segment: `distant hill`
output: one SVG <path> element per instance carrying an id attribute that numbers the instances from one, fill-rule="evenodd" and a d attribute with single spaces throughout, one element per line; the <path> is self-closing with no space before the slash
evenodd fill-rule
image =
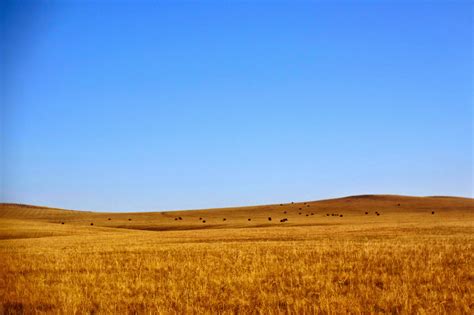
<path id="1" fill-rule="evenodd" d="M 371 222 L 382 222 L 388 220 L 398 220 L 402 222 L 421 218 L 432 219 L 447 219 L 466 215 L 470 217 L 474 214 L 474 199 L 468 198 L 436 196 L 430 197 L 416 197 L 392 195 L 359 195 L 333 199 L 242 207 L 154 212 L 120 213 L 110 213 L 69 210 L 19 204 L 6 203 L 0 204 L 0 220 L 14 220 L 24 222 L 31 222 L 53 224 L 60 224 L 93 228 L 105 228 L 160 231 L 169 230 L 185 230 L 213 228 L 236 228 L 286 226 L 330 225 Z"/>

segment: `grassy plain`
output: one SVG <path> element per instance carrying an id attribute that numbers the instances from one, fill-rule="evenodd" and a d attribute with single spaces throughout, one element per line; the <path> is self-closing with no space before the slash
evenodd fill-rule
<path id="1" fill-rule="evenodd" d="M 472 314 L 474 310 L 474 199 L 443 197 L 411 197 L 384 195 L 367 195 L 320 201 L 236 208 L 146 213 L 103 213 L 54 209 L 2 203 L 0 211 L 0 313 L 197 313 L 257 313 L 266 314 L 289 313 L 315 313 Z"/>

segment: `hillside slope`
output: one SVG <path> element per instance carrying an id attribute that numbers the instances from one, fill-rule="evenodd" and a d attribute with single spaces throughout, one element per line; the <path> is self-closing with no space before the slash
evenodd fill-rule
<path id="1" fill-rule="evenodd" d="M 26 225 L 31 227 L 31 223 L 42 224 L 42 232 L 46 224 L 51 224 L 51 235 L 67 235 L 71 233 L 88 231 L 103 228 L 162 231 L 167 230 L 187 230 L 217 228 L 253 228 L 257 227 L 329 225 L 382 223 L 387 221 L 404 223 L 415 222 L 419 220 L 455 220 L 464 219 L 472 221 L 474 213 L 474 199 L 453 197 L 415 197 L 392 195 L 360 195 L 326 200 L 243 207 L 155 212 L 120 213 L 109 213 L 67 210 L 15 204 L 0 204 L 0 220 L 5 228 L 10 224 L 10 233 L 12 224 L 18 225 L 18 232 Z M 61 230 L 57 230 L 58 225 L 62 225 Z M 285 222 L 280 221 L 287 218 Z"/>

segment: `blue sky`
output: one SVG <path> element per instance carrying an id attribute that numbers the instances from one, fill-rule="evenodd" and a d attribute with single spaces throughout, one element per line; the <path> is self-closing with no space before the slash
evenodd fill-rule
<path id="1" fill-rule="evenodd" d="M 473 196 L 472 9 L 470 2 L 390 2 L 386 1 L 340 2 L 245 2 L 229 1 L 159 2 L 107 2 L 39 1 L 35 4 L 26 2 L 5 2 L 0 7 L 2 34 L 0 45 L 1 103 L 1 169 L 3 201 L 102 211 L 132 211 L 199 208 L 301 201 L 368 193 Z"/>

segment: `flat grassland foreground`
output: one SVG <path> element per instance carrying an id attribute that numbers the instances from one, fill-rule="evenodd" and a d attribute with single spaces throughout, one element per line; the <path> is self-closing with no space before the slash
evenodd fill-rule
<path id="1" fill-rule="evenodd" d="M 474 199 L 441 197 L 355 196 L 345 198 L 312 202 L 252 207 L 154 213 L 104 213 L 71 211 L 2 203 L 0 213 L 0 313 L 248 313 L 388 313 L 403 314 L 424 313 L 431 314 L 454 313 L 472 314 L 474 310 L 474 275 L 473 266 Z"/>

